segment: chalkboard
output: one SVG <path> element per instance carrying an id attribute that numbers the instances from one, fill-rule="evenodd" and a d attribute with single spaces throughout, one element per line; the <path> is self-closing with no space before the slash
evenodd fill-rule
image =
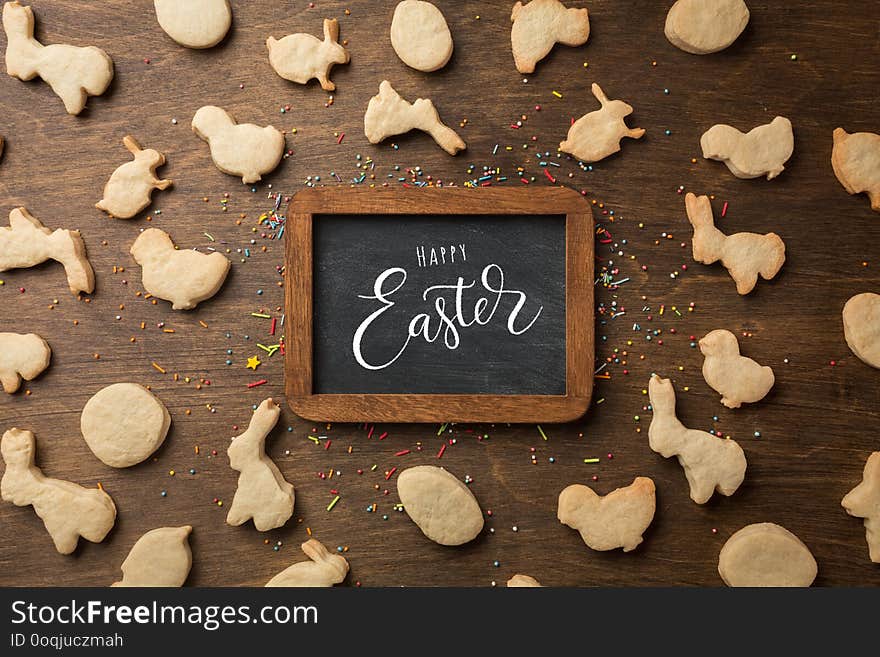
<path id="1" fill-rule="evenodd" d="M 362 215 L 314 215 L 313 345 L 314 393 L 519 394 L 561 395 L 565 393 L 565 215 L 514 217 L 499 215 L 403 215 L 366 217 Z"/>
<path id="2" fill-rule="evenodd" d="M 286 361 L 285 372 L 289 402 L 296 413 L 318 421 L 563 421 L 582 415 L 590 399 L 593 360 L 592 231 L 590 207 L 571 190 L 549 188 L 530 190 L 446 189 L 388 190 L 309 189 L 294 196 L 288 213 Z"/>

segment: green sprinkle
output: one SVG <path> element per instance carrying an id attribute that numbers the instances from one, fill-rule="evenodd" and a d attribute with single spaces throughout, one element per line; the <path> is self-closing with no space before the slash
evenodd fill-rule
<path id="1" fill-rule="evenodd" d="M 326 509 L 328 512 L 332 510 L 339 500 L 341 496 L 337 495 L 331 502 L 327 507 L 327 509 Z"/>
<path id="2" fill-rule="evenodd" d="M 547 441 L 549 439 L 548 438 L 540 425 L 536 425 L 539 432 L 543 439 L 543 440 Z"/>

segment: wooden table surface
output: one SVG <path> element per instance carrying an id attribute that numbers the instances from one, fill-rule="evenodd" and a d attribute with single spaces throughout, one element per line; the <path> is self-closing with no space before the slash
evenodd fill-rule
<path id="1" fill-rule="evenodd" d="M 394 56 L 387 33 L 395 2 L 234 1 L 234 26 L 224 44 L 204 52 L 180 48 L 161 32 L 149 1 L 33 1 L 39 40 L 102 47 L 113 57 L 116 74 L 110 90 L 78 117 L 68 116 L 48 85 L 0 76 L 0 133 L 8 140 L 0 167 L 3 213 L 23 204 L 48 226 L 81 229 L 97 276 L 96 294 L 79 301 L 68 293 L 61 267 L 54 264 L 0 274 L 0 331 L 40 332 L 54 349 L 51 367 L 22 393 L 0 396 L 0 430 L 15 426 L 36 432 L 39 464 L 47 475 L 107 489 L 118 506 L 117 525 L 101 545 L 82 541 L 74 556 L 59 556 L 33 510 L 0 503 L 0 585 L 107 585 L 120 577 L 119 565 L 141 533 L 160 526 L 191 524 L 194 562 L 188 585 L 259 585 L 303 556 L 298 547 L 311 534 L 331 548 L 344 545 L 352 568 L 346 584 L 369 586 L 484 586 L 522 571 L 549 585 L 721 585 L 716 561 L 724 540 L 747 523 L 778 522 L 799 536 L 817 557 L 820 585 L 878 585 L 880 568 L 869 560 L 862 521 L 846 515 L 839 501 L 860 479 L 866 456 L 880 448 L 880 373 L 855 358 L 843 340 L 840 311 L 850 295 L 880 288 L 880 219 L 863 196 L 848 196 L 830 167 L 832 129 L 880 131 L 880 7 L 875 3 L 750 1 L 751 23 L 735 45 L 723 53 L 698 58 L 675 49 L 662 34 L 669 1 L 571 0 L 590 9 L 592 35 L 583 48 L 558 47 L 526 81 L 513 67 L 509 39 L 511 2 L 440 2 L 455 39 L 455 55 L 444 70 L 430 75 L 410 70 Z M 549 160 L 551 176 L 595 199 L 596 220 L 613 238 L 597 246 L 597 276 L 610 267 L 620 289 L 597 285 L 597 366 L 611 361 L 597 380 L 593 406 L 581 422 L 545 427 L 546 442 L 534 425 L 457 426 L 389 425 L 375 427 L 371 439 L 360 425 L 314 426 L 285 410 L 268 450 L 297 492 L 294 517 L 281 529 L 263 533 L 223 522 L 237 482 L 224 451 L 262 398 L 283 399 L 282 356 L 267 357 L 255 373 L 244 366 L 259 344 L 273 344 L 269 321 L 251 313 L 283 314 L 283 246 L 257 221 L 273 204 L 270 194 L 290 195 L 309 183 L 348 186 L 370 159 L 364 185 L 399 185 L 421 166 L 420 180 L 462 184 L 497 166 L 508 181 L 494 185 L 551 184 L 538 162 Z M 740 442 L 749 462 L 745 482 L 734 496 L 694 505 L 680 465 L 649 450 L 646 387 L 652 371 L 674 378 L 681 420 L 693 428 L 716 429 Z M 99 388 L 123 380 L 149 385 L 171 410 L 173 427 L 155 458 L 127 470 L 108 468 L 93 456 L 79 434 L 79 411 Z M 778 277 L 740 298 L 724 268 L 694 263 L 680 187 L 729 203 L 722 230 L 776 232 L 787 242 L 787 261 Z M 604 494 L 640 475 L 650 476 L 657 484 L 657 513 L 642 545 L 632 554 L 594 552 L 556 518 L 556 496 L 569 483 L 588 483 Z M 227 249 L 234 266 L 220 294 L 188 313 L 142 299 L 139 268 L 127 252 L 139 229 L 164 228 L 181 247 Z M 441 464 L 469 484 L 488 515 L 485 532 L 467 547 L 443 548 L 428 541 L 403 513 L 394 512 L 396 476 L 383 473 L 417 464 Z M 197 107 L 222 105 L 240 120 L 283 128 L 293 155 L 254 189 L 218 171 L 188 125 Z M 699 136 L 720 121 L 746 130 L 778 115 L 793 120 L 796 151 L 777 180 L 736 180 L 722 164 L 700 158 Z M 420 133 L 373 146 L 363 136 L 362 117 L 368 100 L 387 77 L 405 98 L 428 97 L 468 144 L 467 152 L 451 158 Z M 731 412 L 700 376 L 702 357 L 689 341 L 719 327 L 738 333 L 744 353 L 775 369 L 777 384 L 766 400 Z M 300 31 L 319 34 L 324 17 L 338 17 L 353 60 L 334 69 L 334 102 L 314 83 L 304 88 L 281 79 L 269 67 L 264 39 Z M 571 120 L 597 108 L 588 88 L 592 82 L 636 108 L 628 123 L 648 129 L 645 137 L 587 171 L 555 151 Z M 111 171 L 130 158 L 120 140 L 128 133 L 168 156 L 160 176 L 174 179 L 172 190 L 154 193 L 153 213 L 128 221 L 110 219 L 93 207 Z"/>

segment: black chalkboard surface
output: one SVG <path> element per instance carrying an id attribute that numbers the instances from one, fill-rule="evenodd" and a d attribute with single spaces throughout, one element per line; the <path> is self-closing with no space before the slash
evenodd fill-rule
<path id="1" fill-rule="evenodd" d="M 289 404 L 300 416 L 319 421 L 426 421 L 561 422 L 581 416 L 587 408 L 592 390 L 593 348 L 593 227 L 590 206 L 575 192 L 561 188 L 364 190 L 317 188 L 298 193 L 291 202 L 287 221 L 285 361 L 286 390 Z"/>
<path id="2" fill-rule="evenodd" d="M 565 215 L 506 216 L 502 215 L 318 215 L 314 217 L 313 345 L 314 391 L 318 393 L 504 394 L 564 395 L 566 378 L 565 273 Z"/>

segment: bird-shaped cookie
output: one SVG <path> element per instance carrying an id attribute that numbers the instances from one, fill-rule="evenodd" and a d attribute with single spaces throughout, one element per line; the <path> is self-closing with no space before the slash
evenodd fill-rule
<path id="1" fill-rule="evenodd" d="M 736 336 L 728 330 L 718 329 L 710 332 L 699 341 L 699 347 L 705 358 L 702 368 L 702 374 L 708 385 L 722 395 L 721 403 L 728 408 L 739 408 L 742 403 L 752 403 L 763 399 L 775 383 L 774 371 L 768 366 L 762 366 L 750 358 L 741 356 Z"/>
<path id="2" fill-rule="evenodd" d="M 768 124 L 755 127 L 746 134 L 729 125 L 719 124 L 712 127 L 702 135 L 700 142 L 704 159 L 723 161 L 736 177 L 744 179 L 756 178 L 765 175 L 769 181 L 784 171 L 784 164 L 791 156 L 795 147 L 791 121 L 785 117 L 777 116 Z"/>
<path id="3" fill-rule="evenodd" d="M 192 527 L 188 525 L 177 527 L 164 527 L 148 531 L 135 543 L 122 565 L 123 579 L 113 583 L 112 587 L 181 587 L 188 577 L 192 563 L 192 555 L 188 540 Z"/>
<path id="4" fill-rule="evenodd" d="M 646 477 L 636 477 L 631 485 L 617 489 L 601 497 L 587 485 L 575 484 L 566 487 L 559 495 L 557 517 L 562 523 L 579 531 L 584 542 L 593 550 L 602 551 L 623 548 L 624 553 L 633 550 L 643 541 L 642 535 L 653 520 L 656 505 L 654 481 Z"/>
<path id="5" fill-rule="evenodd" d="M 225 280 L 231 264 L 227 258 L 218 252 L 205 254 L 192 250 L 176 248 L 169 235 L 160 229 L 150 228 L 141 233 L 131 248 L 131 253 L 142 268 L 143 287 L 152 295 L 172 302 L 172 309 L 190 309 L 217 293 Z"/>
<path id="6" fill-rule="evenodd" d="M 248 184 L 260 181 L 262 176 L 274 170 L 283 158 L 285 143 L 284 135 L 271 125 L 263 127 L 248 123 L 237 124 L 234 118 L 222 108 L 214 106 L 204 106 L 195 113 L 191 126 L 193 131 L 209 144 L 212 159 L 219 170 L 230 175 L 241 176 L 242 182 Z"/>

